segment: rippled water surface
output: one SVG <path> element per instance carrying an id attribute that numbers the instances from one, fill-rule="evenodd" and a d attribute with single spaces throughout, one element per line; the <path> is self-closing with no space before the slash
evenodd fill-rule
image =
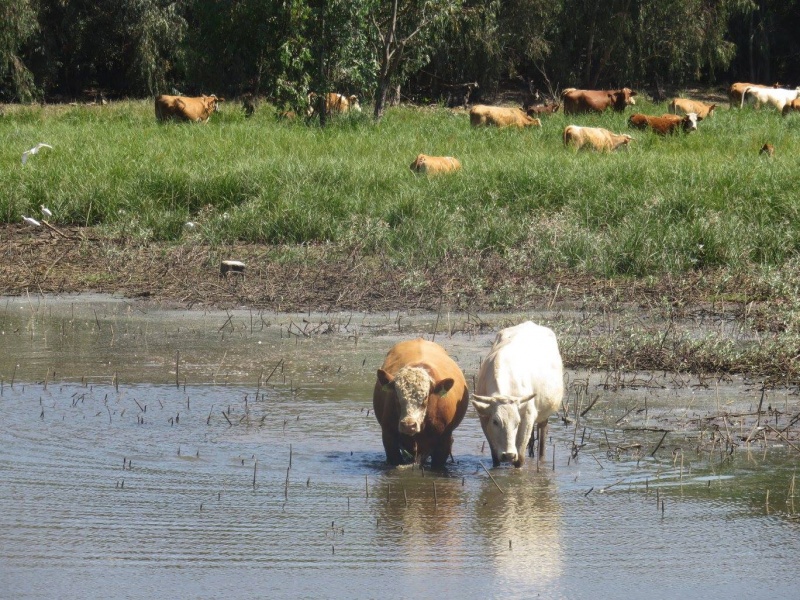
<path id="1" fill-rule="evenodd" d="M 370 411 L 375 372 L 393 342 L 433 331 L 472 381 L 496 331 L 500 317 L 457 315 L 270 315 L 249 312 L 169 312 L 112 298 L 4 299 L 0 307 L 0 409 L 0 598 L 395 598 L 399 597 L 530 598 L 798 598 L 794 577 L 800 555 L 800 528 L 791 491 L 799 455 L 789 447 L 752 445 L 732 452 L 693 453 L 694 432 L 673 436 L 651 457 L 661 435 L 625 432 L 624 419 L 630 408 L 644 404 L 656 420 L 708 410 L 719 404 L 746 409 L 759 400 L 757 392 L 738 380 L 719 387 L 671 386 L 665 374 L 659 387 L 608 389 L 602 376 L 567 371 L 571 381 L 585 378 L 597 405 L 577 426 L 552 418 L 546 462 L 494 470 L 472 408 L 454 437 L 454 463 L 443 473 L 385 467 L 379 427 Z M 770 402 L 800 414 L 796 391 L 773 391 Z M 583 443 L 576 457 L 570 450 L 579 438 Z"/>

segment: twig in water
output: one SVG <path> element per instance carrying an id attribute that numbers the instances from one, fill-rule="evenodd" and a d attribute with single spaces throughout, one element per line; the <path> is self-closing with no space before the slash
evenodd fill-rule
<path id="1" fill-rule="evenodd" d="M 483 461 L 479 461 L 479 463 L 484 470 L 489 476 L 495 485 L 501 493 L 505 494 L 504 490 L 502 489 L 488 470 L 482 462 Z"/>

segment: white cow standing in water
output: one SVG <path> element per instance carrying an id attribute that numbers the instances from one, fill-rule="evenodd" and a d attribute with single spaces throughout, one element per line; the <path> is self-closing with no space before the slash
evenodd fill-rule
<path id="1" fill-rule="evenodd" d="M 555 335 L 551 329 L 526 321 L 516 326 L 503 329 L 497 335 L 491 350 L 481 366 L 472 401 L 478 413 L 482 427 L 490 446 L 494 467 L 509 461 L 516 467 L 522 467 L 526 448 L 536 423 L 539 439 L 539 461 L 544 458 L 544 445 L 548 418 L 560 408 L 563 396 L 563 366 Z"/>

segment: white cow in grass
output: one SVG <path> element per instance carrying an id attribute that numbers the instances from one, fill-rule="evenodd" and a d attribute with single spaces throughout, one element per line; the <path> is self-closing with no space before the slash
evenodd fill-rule
<path id="1" fill-rule="evenodd" d="M 481 366 L 472 401 L 478 413 L 482 427 L 490 446 L 494 467 L 509 461 L 516 467 L 521 467 L 534 424 L 537 425 L 539 440 L 539 460 L 543 459 L 547 420 L 561 405 L 563 394 L 563 366 L 555 335 L 551 329 L 526 321 L 516 326 L 503 329 L 497 335 L 491 350 Z"/>
<path id="2" fill-rule="evenodd" d="M 741 103 L 742 108 L 746 101 L 754 103 L 757 109 L 764 104 L 771 104 L 781 113 L 785 106 L 800 97 L 800 87 L 794 90 L 767 88 L 749 87 L 743 92 Z"/>

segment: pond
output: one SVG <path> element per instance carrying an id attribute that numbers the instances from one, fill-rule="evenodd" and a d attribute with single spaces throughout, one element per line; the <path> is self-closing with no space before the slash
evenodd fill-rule
<path id="1" fill-rule="evenodd" d="M 732 378 L 709 380 L 671 373 L 587 373 L 569 369 L 564 412 L 551 420 L 546 461 L 494 469 L 473 408 L 455 433 L 452 463 L 442 472 L 386 466 L 378 425 L 370 411 L 375 372 L 393 343 L 421 335 L 441 343 L 463 368 L 470 386 L 499 326 L 528 318 L 546 324 L 555 315 L 385 314 L 276 314 L 245 310 L 209 312 L 169 310 L 106 296 L 3 298 L 0 302 L 0 505 L 0 596 L 11 598 L 93 597 L 268 598 L 484 597 L 553 598 L 795 597 L 800 532 L 795 485 L 797 442 L 761 439 L 736 414 L 751 414 L 764 404 L 763 421 L 786 433 L 800 406 L 797 389 L 762 389 L 755 383 Z M 731 417 L 708 427 L 707 415 L 722 412 Z"/>

